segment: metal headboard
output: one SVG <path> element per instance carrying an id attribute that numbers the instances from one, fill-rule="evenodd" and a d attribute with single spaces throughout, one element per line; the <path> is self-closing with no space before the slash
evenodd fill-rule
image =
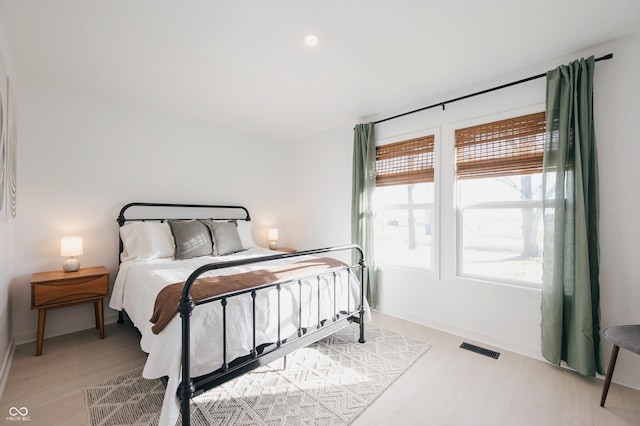
<path id="1" fill-rule="evenodd" d="M 123 226 L 127 222 L 136 221 L 155 220 L 162 221 L 166 218 L 126 218 L 125 215 L 126 210 L 133 207 L 152 207 L 175 208 L 196 208 L 216 210 L 224 209 L 237 210 L 242 210 L 247 215 L 244 219 L 236 217 L 237 218 L 221 218 L 215 217 L 212 219 L 225 220 L 243 220 L 250 221 L 251 219 L 248 211 L 244 206 L 222 205 L 196 204 L 159 203 L 141 202 L 132 202 L 122 207 L 117 219 L 119 226 Z"/>
<path id="2" fill-rule="evenodd" d="M 143 202 L 132 202 L 122 207 L 117 218 L 118 225 L 121 227 L 127 222 L 144 221 L 156 221 L 163 222 L 167 219 L 173 219 L 184 220 L 193 219 L 193 217 L 185 218 L 172 217 L 166 215 L 162 217 L 125 217 L 125 212 L 129 209 L 135 207 L 145 207 L 166 209 L 165 208 L 171 209 L 175 208 L 177 211 L 181 209 L 190 208 L 201 209 L 205 211 L 208 210 L 212 212 L 219 212 L 224 210 L 229 211 L 239 211 L 244 212 L 245 217 L 215 217 L 207 216 L 207 218 L 219 220 L 244 220 L 249 221 L 251 220 L 249 212 L 244 206 L 224 205 L 200 204 L 161 203 Z M 118 258 L 120 263 L 120 258 L 123 251 L 123 243 L 121 238 L 119 238 L 119 254 Z"/>

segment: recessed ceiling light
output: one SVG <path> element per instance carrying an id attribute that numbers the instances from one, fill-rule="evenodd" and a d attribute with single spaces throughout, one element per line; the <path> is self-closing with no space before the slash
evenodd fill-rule
<path id="1" fill-rule="evenodd" d="M 315 34 L 306 34 L 304 38 L 304 43 L 308 46 L 312 47 L 317 45 L 319 42 L 319 37 Z"/>

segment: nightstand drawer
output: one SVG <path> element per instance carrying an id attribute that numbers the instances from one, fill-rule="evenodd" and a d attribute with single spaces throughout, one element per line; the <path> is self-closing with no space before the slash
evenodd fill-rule
<path id="1" fill-rule="evenodd" d="M 60 277 L 48 275 L 39 281 L 39 276 L 33 275 L 36 279 L 32 281 L 32 308 L 49 307 L 106 296 L 109 294 L 109 277 L 108 273 L 102 274 L 98 273 L 86 274 L 78 274 L 78 276 L 70 276 L 71 273 L 61 273 Z"/>
<path id="2" fill-rule="evenodd" d="M 86 279 L 68 280 L 63 282 L 43 284 L 34 283 L 34 296 L 33 307 L 38 307 L 48 305 L 52 305 L 108 295 L 109 287 L 107 276 L 103 276 L 91 279 Z"/>

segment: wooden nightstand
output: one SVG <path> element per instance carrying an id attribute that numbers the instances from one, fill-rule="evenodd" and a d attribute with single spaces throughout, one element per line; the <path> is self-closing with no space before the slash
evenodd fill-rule
<path id="1" fill-rule="evenodd" d="M 42 355 L 43 340 L 47 309 L 58 308 L 83 303 L 94 302 L 95 322 L 100 334 L 100 339 L 104 339 L 103 297 L 109 295 L 109 272 L 104 266 L 98 267 L 82 268 L 74 272 L 57 271 L 37 273 L 32 274 L 31 285 L 31 309 L 38 309 L 38 322 L 36 356 Z"/>
<path id="2" fill-rule="evenodd" d="M 282 247 L 278 247 L 274 249 L 272 250 L 274 250 L 282 252 L 290 253 L 294 253 L 298 251 L 295 249 Z"/>

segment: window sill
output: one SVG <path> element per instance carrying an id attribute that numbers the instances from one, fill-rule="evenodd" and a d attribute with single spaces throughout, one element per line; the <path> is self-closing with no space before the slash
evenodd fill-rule
<path id="1" fill-rule="evenodd" d="M 532 295 L 539 296 L 541 292 L 541 286 L 534 283 L 520 282 L 515 281 L 511 282 L 496 281 L 492 281 L 485 278 L 464 276 L 455 276 L 454 281 L 461 285 L 477 288 L 480 287 L 488 289 L 504 291 L 510 293 L 528 294 Z"/>
<path id="2" fill-rule="evenodd" d="M 376 262 L 376 268 L 383 271 L 388 270 L 392 270 L 413 271 L 423 273 L 427 273 L 432 275 L 436 275 L 436 271 L 433 268 L 416 265 L 408 264 L 396 264 L 381 262 L 380 263 Z"/>

